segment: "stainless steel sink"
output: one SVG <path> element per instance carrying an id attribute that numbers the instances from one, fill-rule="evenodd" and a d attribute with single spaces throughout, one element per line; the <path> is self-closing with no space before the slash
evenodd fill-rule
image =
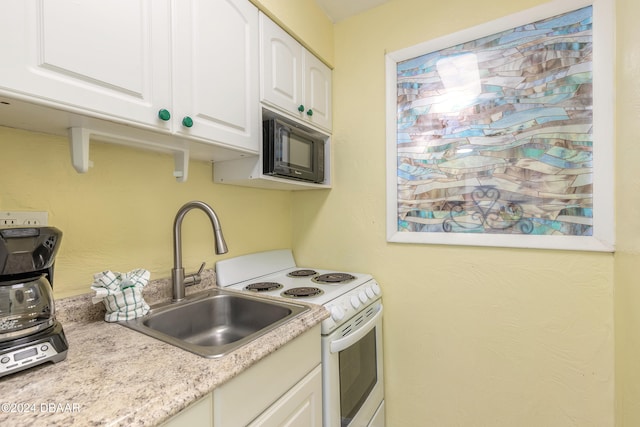
<path id="1" fill-rule="evenodd" d="M 173 345 L 207 358 L 213 358 L 222 356 L 289 321 L 310 309 L 306 306 L 284 301 L 282 302 L 217 288 L 189 296 L 178 302 L 154 305 L 146 316 L 120 323 L 130 328 Z"/>

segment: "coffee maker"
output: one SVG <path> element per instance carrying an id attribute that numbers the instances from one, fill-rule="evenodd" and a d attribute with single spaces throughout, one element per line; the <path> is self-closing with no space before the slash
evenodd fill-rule
<path id="1" fill-rule="evenodd" d="M 54 227 L 8 227 L 0 229 L 0 377 L 24 370 L 48 362 L 59 362 L 66 358 L 68 345 L 62 326 L 55 318 L 55 309 L 52 288 L 55 257 L 61 241 L 62 232 Z"/>

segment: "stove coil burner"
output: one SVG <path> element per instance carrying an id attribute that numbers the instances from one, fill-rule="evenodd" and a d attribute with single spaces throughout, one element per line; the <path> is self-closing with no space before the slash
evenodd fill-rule
<path id="1" fill-rule="evenodd" d="M 289 277 L 307 277 L 316 275 L 318 273 L 314 270 L 308 269 L 302 269 L 298 270 L 292 271 L 286 275 Z"/>
<path id="2" fill-rule="evenodd" d="M 350 274 L 346 273 L 326 273 L 328 274 L 323 274 L 313 278 L 311 280 L 317 283 L 341 283 L 350 281 L 356 278 L 356 277 Z"/>
<path id="3" fill-rule="evenodd" d="M 300 298 L 317 296 L 323 294 L 323 292 L 321 289 L 314 287 L 295 287 L 297 288 L 292 288 L 282 292 L 282 296 L 293 298 Z"/>
<path id="4" fill-rule="evenodd" d="M 282 288 L 283 286 L 282 284 L 275 282 L 260 282 L 254 283 L 248 285 L 243 289 L 246 290 L 256 292 L 263 292 L 276 290 Z"/>

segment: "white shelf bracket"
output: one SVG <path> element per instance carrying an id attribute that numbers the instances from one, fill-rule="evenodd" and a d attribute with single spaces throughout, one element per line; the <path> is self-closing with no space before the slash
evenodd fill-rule
<path id="1" fill-rule="evenodd" d="M 87 128 L 73 127 L 69 129 L 71 157 L 72 164 L 75 170 L 79 173 L 86 173 L 93 164 L 89 159 L 89 147 L 90 133 Z"/>
<path id="2" fill-rule="evenodd" d="M 174 170 L 173 174 L 177 182 L 185 182 L 188 176 L 189 156 L 189 151 L 174 151 Z"/>
<path id="3" fill-rule="evenodd" d="M 171 152 L 174 157 L 174 169 L 173 174 L 177 182 L 185 182 L 188 176 L 189 156 L 189 150 L 185 147 L 169 147 L 165 145 L 145 140 L 124 138 L 122 136 L 114 134 L 108 132 L 94 131 L 90 129 L 81 127 L 73 127 L 69 129 L 69 134 L 72 166 L 79 173 L 86 173 L 89 168 L 93 166 L 93 162 L 89 160 L 89 153 L 90 139 L 92 135 L 96 136 L 103 140 L 129 146 L 148 149 L 158 151 Z"/>

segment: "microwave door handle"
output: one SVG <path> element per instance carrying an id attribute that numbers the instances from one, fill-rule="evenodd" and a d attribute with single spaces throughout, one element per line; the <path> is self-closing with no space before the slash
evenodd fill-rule
<path id="1" fill-rule="evenodd" d="M 376 322 L 381 318 L 383 309 L 383 305 L 380 305 L 379 311 L 362 327 L 355 332 L 343 338 L 337 340 L 331 341 L 330 346 L 330 353 L 337 353 L 349 347 L 357 342 L 361 339 L 368 333 L 376 326 Z"/>

